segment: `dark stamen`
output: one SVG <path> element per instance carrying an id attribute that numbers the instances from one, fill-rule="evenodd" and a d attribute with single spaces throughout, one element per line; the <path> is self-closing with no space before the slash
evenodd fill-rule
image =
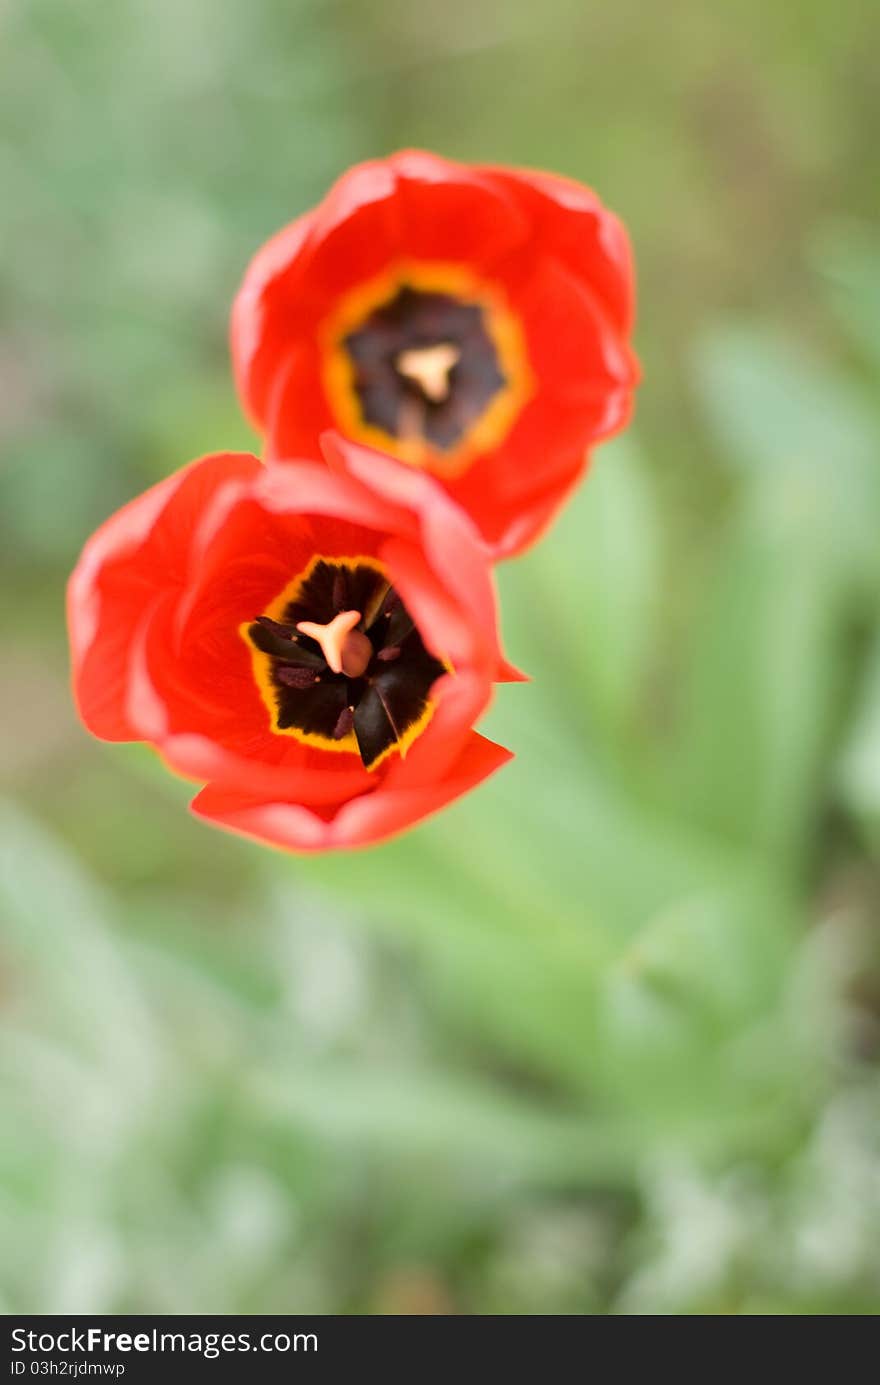
<path id="1" fill-rule="evenodd" d="M 281 664 L 276 669 L 277 680 L 287 686 L 298 689 L 304 689 L 312 687 L 318 680 L 319 676 L 314 669 Z"/>
<path id="2" fill-rule="evenodd" d="M 260 615 L 254 618 L 256 622 L 278 637 L 293 640 L 297 640 L 297 631 L 295 625 L 285 624 L 276 621 L 264 615 Z"/>
<path id="3" fill-rule="evenodd" d="M 258 649 L 285 664 L 291 664 L 322 671 L 326 666 L 323 656 L 320 652 L 301 643 L 294 626 L 282 624 L 264 616 L 255 617 L 253 624 L 250 628 L 252 641 Z"/>
<path id="4" fill-rule="evenodd" d="M 347 582 L 344 570 L 339 569 L 336 574 L 334 579 L 332 595 L 332 599 L 334 610 L 338 612 L 345 610 L 348 606 Z"/>
<path id="5" fill-rule="evenodd" d="M 340 740 L 350 733 L 352 729 L 354 721 L 354 708 L 350 706 L 346 706 L 340 713 L 333 729 L 333 739 Z"/>

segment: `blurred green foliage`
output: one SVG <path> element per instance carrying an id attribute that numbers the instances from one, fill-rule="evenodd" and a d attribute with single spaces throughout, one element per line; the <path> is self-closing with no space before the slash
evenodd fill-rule
<path id="1" fill-rule="evenodd" d="M 0 840 L 0 1305 L 9 1312 L 871 1314 L 880 1310 L 880 192 L 876 157 L 878 13 L 857 0 L 796 6 L 498 1 L 184 0 L 7 0 L 0 8 L 0 409 L 4 664 L 0 748 L 9 794 Z M 348 162 L 411 143 L 461 157 L 544 165 L 593 183 L 630 224 L 641 271 L 640 350 L 646 371 L 636 426 L 597 457 L 593 474 L 542 548 L 500 572 L 508 650 L 536 682 L 504 689 L 485 726 L 519 757 L 482 791 L 404 839 L 368 853 L 312 860 L 283 857 L 214 833 L 186 817 L 187 791 L 141 750 L 99 747 L 79 729 L 68 699 L 61 586 L 85 536 L 113 507 L 194 454 L 252 443 L 234 400 L 224 339 L 229 302 L 248 257 L 265 236 L 317 198 Z"/>

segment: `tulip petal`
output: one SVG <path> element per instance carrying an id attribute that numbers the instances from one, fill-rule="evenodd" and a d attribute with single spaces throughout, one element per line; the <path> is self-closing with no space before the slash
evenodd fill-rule
<path id="1" fill-rule="evenodd" d="M 581 282 L 590 284 L 598 294 L 611 321 L 623 335 L 632 330 L 634 307 L 634 271 L 629 240 L 623 225 L 590 188 L 564 177 L 540 171 L 524 169 L 514 170 L 490 166 L 480 170 L 510 194 L 533 220 L 534 239 L 542 254 L 549 254 L 561 260 Z"/>
<path id="2" fill-rule="evenodd" d="M 67 607 L 74 676 L 73 687 L 80 715 L 92 733 L 106 740 L 132 740 L 132 729 L 125 710 L 127 666 L 131 638 L 142 618 L 144 610 L 162 591 L 179 586 L 185 578 L 189 534 L 205 498 L 219 482 L 262 474 L 259 461 L 248 454 L 219 454 L 195 461 L 141 495 L 108 519 L 88 541 L 68 583 Z"/>
<path id="3" fill-rule="evenodd" d="M 198 817 L 233 832 L 282 849 L 301 852 L 362 847 L 376 843 L 409 828 L 479 784 L 513 757 L 510 752 L 474 732 L 447 773 L 429 785 L 363 794 L 340 805 L 336 811 L 314 812 L 298 803 L 270 800 L 208 785 L 192 800 L 191 811 Z"/>

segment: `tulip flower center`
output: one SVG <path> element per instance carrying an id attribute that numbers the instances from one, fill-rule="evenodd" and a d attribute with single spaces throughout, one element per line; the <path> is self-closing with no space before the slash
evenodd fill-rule
<path id="1" fill-rule="evenodd" d="M 428 652 L 416 627 L 381 564 L 368 557 L 336 558 L 318 556 L 270 604 L 268 611 L 242 626 L 242 634 L 251 649 L 255 678 L 270 715 L 272 730 L 321 748 L 358 753 L 366 769 L 373 769 L 394 750 L 403 755 L 428 723 L 433 710 L 429 692 L 447 666 Z"/>
<path id="2" fill-rule="evenodd" d="M 403 442 L 422 442 L 444 452 L 458 446 L 507 383 L 482 305 L 461 300 L 447 293 L 426 291 L 403 285 L 386 301 L 373 309 L 362 323 L 342 340 L 353 369 L 353 386 L 364 422 Z"/>

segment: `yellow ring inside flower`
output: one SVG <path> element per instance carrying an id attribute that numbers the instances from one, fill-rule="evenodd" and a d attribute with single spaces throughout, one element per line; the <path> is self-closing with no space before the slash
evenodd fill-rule
<path id="1" fill-rule="evenodd" d="M 340 428 L 346 436 L 390 454 L 411 465 L 426 469 L 446 479 L 463 473 L 476 456 L 500 444 L 534 390 L 522 325 L 506 304 L 502 291 L 458 264 L 401 261 L 373 279 L 352 289 L 319 330 L 324 388 Z M 356 366 L 345 340 L 364 325 L 373 312 L 389 304 L 400 290 L 407 288 L 426 294 L 442 294 L 464 305 L 480 308 L 483 328 L 491 341 L 504 382 L 455 446 L 445 450 L 420 437 L 401 438 L 365 419 L 356 384 Z"/>

